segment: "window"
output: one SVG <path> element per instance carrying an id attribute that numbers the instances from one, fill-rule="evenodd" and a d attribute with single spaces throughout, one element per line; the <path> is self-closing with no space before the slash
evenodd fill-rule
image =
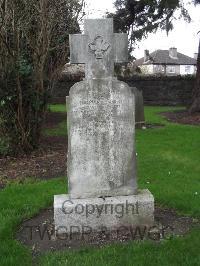
<path id="1" fill-rule="evenodd" d="M 168 73 L 176 73 L 176 69 L 175 66 L 168 66 Z"/>
<path id="2" fill-rule="evenodd" d="M 191 70 L 191 66 L 187 65 L 189 66 L 185 66 L 185 73 L 190 74 Z"/>
<path id="3" fill-rule="evenodd" d="M 154 65 L 154 73 L 163 73 L 165 71 L 165 67 L 162 65 Z"/>

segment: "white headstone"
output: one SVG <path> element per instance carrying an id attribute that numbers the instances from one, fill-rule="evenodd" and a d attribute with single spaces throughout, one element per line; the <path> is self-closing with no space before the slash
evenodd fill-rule
<path id="1" fill-rule="evenodd" d="M 134 142 L 135 126 L 134 116 L 135 110 L 134 96 L 131 91 L 128 85 L 113 78 L 114 72 L 114 62 L 120 62 L 127 60 L 127 34 L 113 34 L 113 23 L 112 19 L 107 19 L 103 20 L 86 20 L 85 25 L 85 35 L 70 35 L 71 59 L 72 63 L 86 63 L 86 77 L 84 81 L 76 84 L 71 88 L 69 101 L 68 118 L 69 129 L 68 134 L 68 167 L 69 193 L 72 198 L 84 198 L 102 196 L 127 195 L 131 195 L 137 192 L 135 157 L 135 146 Z M 81 48 L 76 44 L 81 43 Z"/>
<path id="2" fill-rule="evenodd" d="M 92 230 L 99 230 L 103 226 L 111 230 L 115 229 L 123 225 L 152 225 L 154 220 L 153 214 L 154 208 L 154 198 L 148 190 L 137 191 L 135 148 L 135 100 L 130 88 L 126 83 L 119 81 L 113 77 L 114 69 L 114 63 L 127 61 L 128 39 L 126 34 L 117 34 L 113 33 L 113 19 L 85 20 L 85 33 L 82 35 L 70 35 L 71 63 L 85 63 L 86 75 L 85 80 L 74 85 L 70 90 L 69 97 L 67 101 L 68 105 L 68 195 L 59 195 L 54 197 L 54 212 L 55 228 L 58 234 L 69 230 L 71 226 L 76 226 L 80 228 L 83 226 L 90 226 Z M 116 213 L 107 213 L 104 207 L 110 206 L 113 211 L 120 205 L 127 210 L 122 216 L 117 216 Z M 82 208 L 83 212 L 77 212 L 77 206 Z M 103 210 L 99 215 L 99 208 Z M 90 214 L 87 212 L 90 205 Z"/>
<path id="3" fill-rule="evenodd" d="M 135 120 L 136 128 L 140 128 L 145 125 L 145 122 L 144 107 L 143 94 L 141 90 L 140 90 L 135 87 L 131 87 L 132 93 L 134 94 L 135 98 Z"/>

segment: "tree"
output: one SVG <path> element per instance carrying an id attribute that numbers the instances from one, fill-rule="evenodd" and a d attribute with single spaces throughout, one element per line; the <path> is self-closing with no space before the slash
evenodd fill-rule
<path id="1" fill-rule="evenodd" d="M 191 20 L 187 10 L 184 6 L 183 1 L 177 0 L 172 0 L 168 1 L 164 0 L 142 0 L 138 1 L 134 0 L 116 0 L 114 4 L 116 8 L 116 12 L 108 14 L 108 17 L 113 17 L 116 31 L 122 32 L 126 31 L 129 36 L 129 47 L 130 53 L 133 48 L 136 41 L 140 41 L 142 38 L 147 37 L 148 33 L 155 32 L 159 28 L 166 30 L 168 33 L 173 27 L 173 22 L 175 18 L 176 20 L 175 13 L 177 11 L 179 11 L 179 17 L 183 17 L 185 20 L 189 21 Z"/>
<path id="2" fill-rule="evenodd" d="M 173 29 L 173 23 L 179 13 L 178 18 L 183 18 L 190 23 L 191 19 L 190 16 L 182 0 L 172 0 L 168 1 L 164 0 L 139 0 L 141 1 L 133 0 L 115 0 L 116 12 L 108 14 L 108 17 L 113 17 L 116 31 L 126 31 L 129 36 L 129 51 L 131 55 L 131 53 L 137 40 L 138 41 L 141 41 L 143 37 L 147 37 L 148 33 L 155 32 L 159 28 L 167 31 L 168 32 Z M 197 73 L 195 86 L 193 92 L 192 102 L 189 108 L 189 113 L 200 112 L 200 42 L 197 63 Z M 196 4 L 200 4 L 200 0 L 194 0 L 193 2 L 196 6 Z"/>
<path id="3" fill-rule="evenodd" d="M 78 20 L 81 16 L 83 4 L 83 0 L 4 0 L 0 0 L 0 146 L 5 143 L 13 151 L 18 151 L 27 152 L 37 147 L 39 143 L 44 116 L 47 104 L 48 95 L 60 70 L 67 61 L 69 54 L 69 43 L 68 36 L 70 32 L 79 32 L 79 27 Z"/>

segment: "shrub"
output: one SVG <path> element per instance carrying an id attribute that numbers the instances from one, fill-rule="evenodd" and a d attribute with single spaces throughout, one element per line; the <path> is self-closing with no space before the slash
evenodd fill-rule
<path id="1" fill-rule="evenodd" d="M 2 153 L 6 153 L 6 151 L 12 151 L 13 153 L 24 152 L 28 152 L 38 147 L 49 93 L 53 86 L 55 80 L 68 59 L 69 49 L 69 42 L 68 38 L 69 32 L 79 32 L 78 20 L 80 16 L 83 4 L 83 0 L 31 0 L 27 1 L 19 0 L 0 0 L 0 90 L 1 140 Z"/>

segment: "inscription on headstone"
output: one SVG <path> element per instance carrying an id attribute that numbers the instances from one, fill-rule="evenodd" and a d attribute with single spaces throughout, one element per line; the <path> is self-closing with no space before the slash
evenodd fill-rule
<path id="1" fill-rule="evenodd" d="M 88 226 L 95 231 L 99 231 L 106 228 L 110 230 L 117 230 L 122 226 L 140 226 L 153 225 L 154 199 L 151 193 L 147 190 L 137 191 L 135 156 L 135 98 L 129 86 L 113 77 L 114 67 L 114 62 L 123 62 L 127 60 L 127 34 L 113 34 L 113 23 L 112 19 L 105 19 L 101 20 L 86 20 L 85 25 L 85 33 L 82 35 L 70 35 L 71 63 L 85 63 L 86 75 L 85 80 L 74 85 L 70 90 L 70 94 L 67 100 L 68 110 L 68 195 L 58 195 L 54 197 L 54 218 L 56 234 L 59 235 L 70 231 L 75 226 L 80 229 L 84 226 Z M 96 212 L 100 207 L 109 205 L 112 209 L 116 209 L 119 204 L 123 207 L 128 206 L 126 214 L 119 217 L 112 213 L 105 212 L 100 215 Z M 73 212 L 73 209 L 80 205 L 88 209 L 89 205 L 93 210 L 90 214 Z M 133 207 L 137 209 L 137 212 L 133 212 Z"/>
<path id="2" fill-rule="evenodd" d="M 69 132 L 68 168 L 69 190 L 71 198 L 80 198 L 102 196 L 125 195 L 130 195 L 135 193 L 137 189 L 136 180 L 134 138 L 135 129 L 134 114 L 135 105 L 134 101 L 134 97 L 129 87 L 124 83 L 119 81 L 113 77 L 114 71 L 114 63 L 127 61 L 127 34 L 113 34 L 113 23 L 112 19 L 107 19 L 103 20 L 86 20 L 85 25 L 85 33 L 82 35 L 70 35 L 71 63 L 85 63 L 86 67 L 86 77 L 84 81 L 73 86 L 70 91 L 68 118 Z"/>

